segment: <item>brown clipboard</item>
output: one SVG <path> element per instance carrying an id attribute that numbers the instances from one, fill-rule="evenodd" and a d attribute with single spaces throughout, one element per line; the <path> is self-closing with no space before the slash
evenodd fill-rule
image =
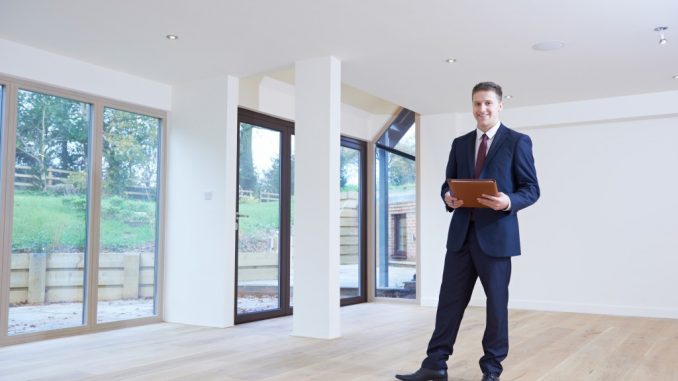
<path id="1" fill-rule="evenodd" d="M 476 200 L 483 194 L 496 196 L 498 193 L 497 185 L 495 180 L 487 179 L 449 179 L 447 180 L 449 188 L 453 196 L 464 201 L 462 208 L 487 208 L 487 206 L 481 204 Z"/>

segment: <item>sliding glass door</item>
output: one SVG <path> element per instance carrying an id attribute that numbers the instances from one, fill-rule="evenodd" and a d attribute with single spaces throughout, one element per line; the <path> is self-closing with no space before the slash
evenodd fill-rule
<path id="1" fill-rule="evenodd" d="M 159 264 L 161 156 L 163 113 L 125 105 L 87 96 L 20 81 L 0 84 L 2 135 L 2 252 L 0 310 L 0 345 L 91 330 L 102 324 L 135 319 L 140 323 L 160 321 L 159 290 Z"/>

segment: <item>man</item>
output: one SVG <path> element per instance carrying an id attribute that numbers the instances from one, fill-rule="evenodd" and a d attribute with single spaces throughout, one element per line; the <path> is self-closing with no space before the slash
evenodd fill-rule
<path id="1" fill-rule="evenodd" d="M 520 247 L 517 212 L 535 203 L 540 194 L 532 152 L 532 145 L 529 137 L 508 128 L 500 122 L 499 114 L 503 107 L 501 86 L 491 82 L 481 82 L 472 89 L 473 114 L 477 124 L 476 130 L 453 140 L 446 171 L 446 179 L 495 179 L 499 191 L 498 195 L 483 195 L 477 201 L 488 208 L 464 208 L 464 200 L 456 198 L 450 191 L 446 181 L 442 185 L 441 195 L 449 212 L 454 211 L 448 232 L 446 256 L 434 331 L 428 346 L 426 359 L 415 373 L 407 375 L 395 375 L 398 379 L 408 381 L 447 380 L 447 361 L 452 352 L 464 311 L 468 304 L 477 278 L 481 281 L 487 298 L 486 311 L 486 326 L 482 342 L 484 353 L 479 362 L 482 373 L 482 381 L 498 381 L 503 369 L 501 363 L 508 355 L 508 291 L 511 269 L 511 257 L 520 255 Z"/>

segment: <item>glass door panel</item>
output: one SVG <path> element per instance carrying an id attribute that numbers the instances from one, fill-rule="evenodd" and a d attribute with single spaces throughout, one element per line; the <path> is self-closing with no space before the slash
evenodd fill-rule
<path id="1" fill-rule="evenodd" d="M 278 131 L 246 123 L 240 123 L 238 220 L 237 289 L 237 315 L 279 310 L 281 297 L 280 270 L 281 263 L 280 232 L 281 210 L 281 150 L 282 134 Z"/>
<path id="2" fill-rule="evenodd" d="M 60 97 L 19 89 L 18 95 L 13 211 L 10 295 L 8 334 L 13 335 L 80 326 L 84 324 L 84 312 L 86 273 L 86 257 L 88 198 L 88 142 L 91 123 L 91 105 Z"/>
<path id="3" fill-rule="evenodd" d="M 361 176 L 362 172 L 361 163 L 361 151 L 350 147 L 342 146 L 340 160 L 340 261 L 341 271 L 340 275 L 341 299 L 356 297 L 361 295 L 362 254 L 361 230 Z"/>
<path id="4" fill-rule="evenodd" d="M 103 119 L 102 195 L 101 202 L 97 321 L 101 323 L 147 317 L 156 315 L 157 249 L 158 179 L 160 132 L 160 119 L 153 117 L 105 107 Z"/>

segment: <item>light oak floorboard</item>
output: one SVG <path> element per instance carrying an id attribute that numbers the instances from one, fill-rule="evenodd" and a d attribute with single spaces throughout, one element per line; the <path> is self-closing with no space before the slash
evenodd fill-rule
<path id="1" fill-rule="evenodd" d="M 409 373 L 419 367 L 434 325 L 435 309 L 403 304 L 369 303 L 342 308 L 342 337 L 334 340 L 311 339 L 291 336 L 292 318 L 286 317 L 221 329 L 164 323 L 17 345 L 0 348 L 0 381 L 34 380 L 41 381 L 91 381 L 202 380 L 241 381 L 245 380 L 290 381 L 321 380 L 350 381 L 393 380 L 395 373 Z M 510 353 L 504 364 L 503 381 L 622 381 L 678 381 L 678 320 L 605 316 L 599 315 L 512 310 L 510 314 Z M 466 312 L 453 355 L 449 361 L 449 381 L 480 381 L 478 360 L 482 355 L 481 341 L 486 314 L 483 308 L 469 308 Z"/>

